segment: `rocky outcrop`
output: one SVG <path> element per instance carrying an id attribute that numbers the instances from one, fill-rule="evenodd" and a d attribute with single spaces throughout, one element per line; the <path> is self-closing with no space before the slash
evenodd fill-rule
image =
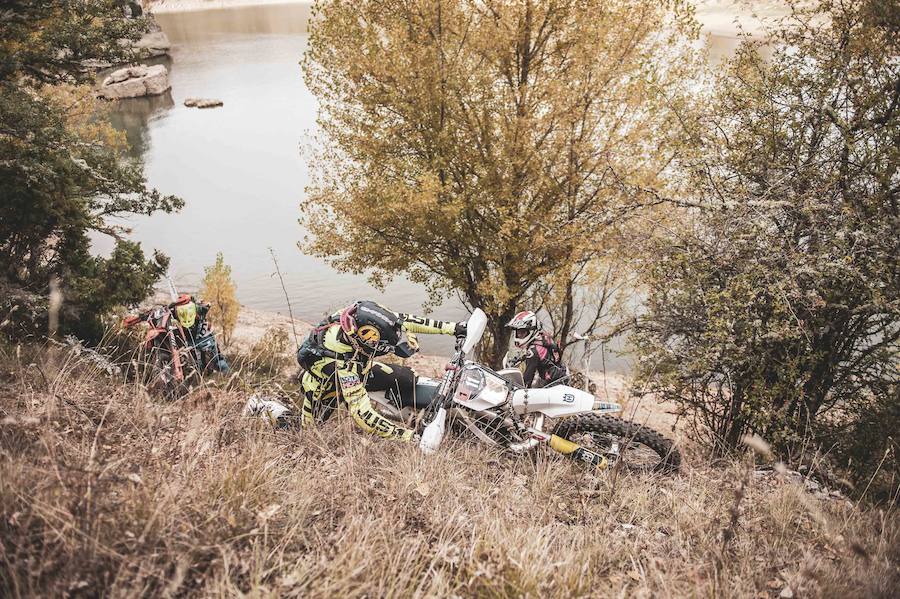
<path id="1" fill-rule="evenodd" d="M 126 39 L 121 39 L 117 42 L 123 47 L 130 47 L 133 51 L 133 60 L 144 60 L 168 55 L 171 48 L 171 44 L 168 38 L 151 14 L 146 16 L 148 30 L 136 43 Z M 94 70 L 106 69 L 115 65 L 111 62 L 98 60 L 84 60 L 81 64 L 85 69 Z"/>
<path id="2" fill-rule="evenodd" d="M 157 57 L 167 55 L 171 47 L 169 40 L 165 33 L 160 30 L 147 32 L 141 39 L 134 43 L 133 47 L 141 59 Z"/>
<path id="3" fill-rule="evenodd" d="M 187 107 L 194 107 L 203 109 L 206 108 L 211 108 L 223 106 L 223 101 L 214 99 L 194 98 L 189 98 L 184 101 L 184 105 Z"/>
<path id="4" fill-rule="evenodd" d="M 168 77 L 168 71 L 164 65 L 140 65 L 116 70 L 105 78 L 99 89 L 99 96 L 108 99 L 117 99 L 161 95 L 171 88 Z"/>

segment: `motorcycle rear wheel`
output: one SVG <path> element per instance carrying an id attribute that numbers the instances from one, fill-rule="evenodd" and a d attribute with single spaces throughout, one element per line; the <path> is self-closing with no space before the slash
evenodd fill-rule
<path id="1" fill-rule="evenodd" d="M 618 461 L 621 468 L 634 472 L 646 472 L 675 473 L 680 469 L 681 456 L 673 441 L 648 427 L 611 416 L 591 413 L 565 419 L 559 422 L 554 431 L 556 435 L 603 454 L 610 460 L 612 466 Z"/>

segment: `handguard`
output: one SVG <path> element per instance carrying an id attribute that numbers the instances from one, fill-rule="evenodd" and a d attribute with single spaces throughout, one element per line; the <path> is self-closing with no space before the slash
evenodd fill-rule
<path id="1" fill-rule="evenodd" d="M 413 348 L 408 342 L 403 342 L 395 346 L 394 350 L 394 354 L 403 359 L 409 358 L 413 356 L 418 351 L 417 348 Z"/>

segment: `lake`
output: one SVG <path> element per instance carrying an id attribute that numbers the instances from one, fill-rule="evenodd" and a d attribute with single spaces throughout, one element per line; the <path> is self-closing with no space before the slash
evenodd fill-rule
<path id="1" fill-rule="evenodd" d="M 159 14 L 157 18 L 173 45 L 170 57 L 162 61 L 170 70 L 171 93 L 158 97 L 120 101 L 113 109 L 113 124 L 126 132 L 134 154 L 143 160 L 149 184 L 164 193 L 184 197 L 187 206 L 178 214 L 130 218 L 133 239 L 141 242 L 146 251 L 157 248 L 172 258 L 171 275 L 178 288 L 196 289 L 206 266 L 212 265 L 221 250 L 236 282 L 239 301 L 252 308 L 287 314 L 281 283 L 275 275 L 269 248 L 275 250 L 296 317 L 316 323 L 323 315 L 360 298 L 371 298 L 399 311 L 419 313 L 426 298 L 425 288 L 400 277 L 381 292 L 369 285 L 365 277 L 339 273 L 321 259 L 303 254 L 296 245 L 306 234 L 298 223 L 299 207 L 304 200 L 310 169 L 300 149 L 310 144 L 316 132 L 316 101 L 304 84 L 299 61 L 307 46 L 308 6 L 294 4 Z M 468 314 L 456 298 L 449 298 L 433 314 L 444 319 L 462 319 Z M 223 108 L 200 110 L 182 105 L 189 96 L 222 99 Z M 423 350 L 443 353 L 452 350 L 451 339 L 423 338 Z M 611 368 L 627 368 L 626 363 L 610 356 L 607 361 Z"/>

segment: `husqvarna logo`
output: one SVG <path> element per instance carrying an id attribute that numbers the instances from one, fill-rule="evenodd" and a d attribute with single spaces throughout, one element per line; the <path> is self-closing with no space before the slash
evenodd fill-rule
<path id="1" fill-rule="evenodd" d="M 569 393 L 565 393 L 562 398 L 565 403 L 574 403 L 575 399 L 574 395 Z"/>

